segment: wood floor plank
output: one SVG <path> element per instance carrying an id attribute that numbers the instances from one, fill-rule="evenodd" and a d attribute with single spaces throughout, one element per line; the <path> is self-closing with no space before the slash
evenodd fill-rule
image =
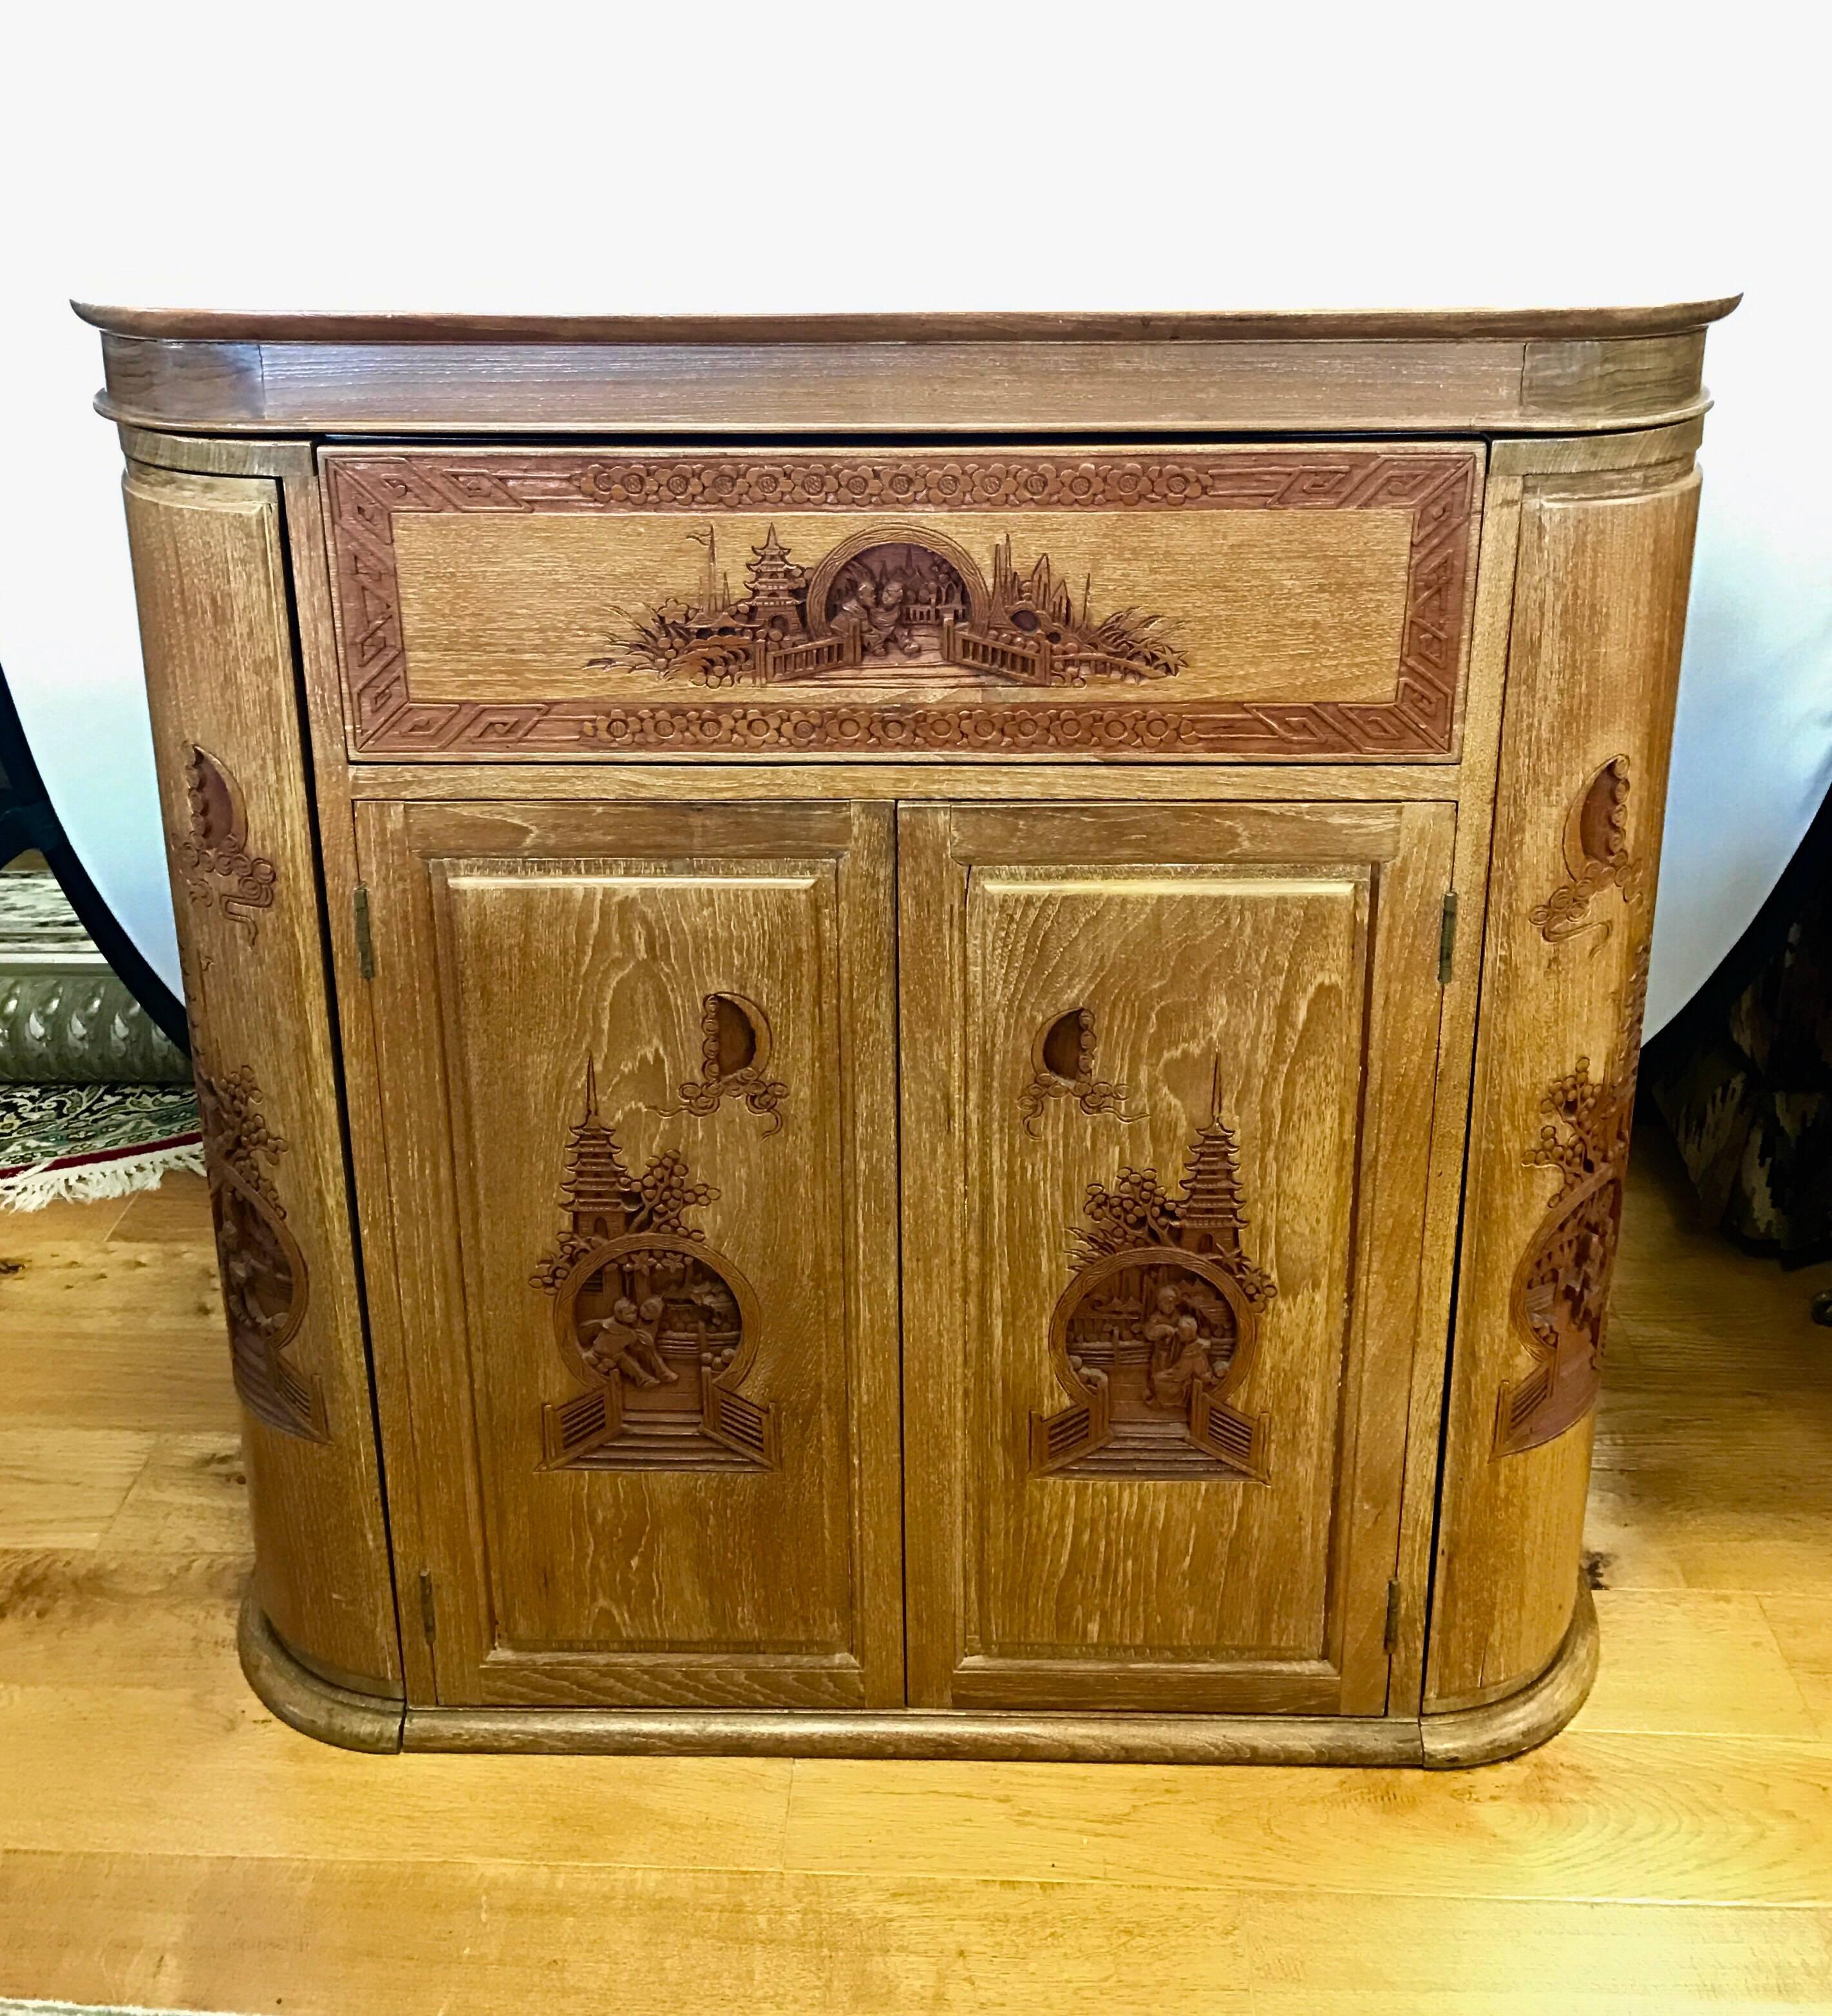
<path id="1" fill-rule="evenodd" d="M 778 1867 L 792 1765 L 783 1759 L 366 1756 L 331 1748 L 282 1726 L 248 1692 L 231 1656 L 211 1666 L 187 1660 L 160 1685 L 16 1686 L 0 1691 L 0 1755 L 8 1758 L 9 1795 L 0 1805 L 0 1846 L 125 1854 L 153 1844 L 170 1852 L 412 1861 L 498 1855 L 506 1841 L 531 1861 L 757 1870 Z"/>
<path id="2" fill-rule="evenodd" d="M 0 1406 L 9 1427 L 38 1420 L 68 1427 L 89 1427 L 180 1433 L 237 1429 L 239 1419 L 228 1370 L 228 1352 L 212 1247 L 182 1241 L 117 1247 L 98 1240 L 49 1245 L 25 1255 L 23 1272 L 0 1280 Z"/>
<path id="3" fill-rule="evenodd" d="M 190 1172 L 175 1172 L 167 1175 L 155 1188 L 135 1194 L 107 1233 L 107 1241 L 114 1244 L 179 1244 L 210 1254 L 212 1241 L 207 1184 L 203 1175 Z"/>
<path id="4" fill-rule="evenodd" d="M 1816 1737 L 1821 1731 L 1765 1614 L 1762 1598 L 1742 1591 L 1625 1591 L 1606 1587 L 1594 1593 L 1600 1631 L 1610 1649 L 1595 1686 L 1574 1727 L 1592 1731 Z"/>
<path id="5" fill-rule="evenodd" d="M 248 1555 L 251 1544 L 247 1488 L 239 1434 L 219 1429 L 201 1435 L 168 1435 L 157 1436 L 144 1465 L 99 1543 L 110 1552 L 155 1556 Z"/>
<path id="6" fill-rule="evenodd" d="M 72 1427 L 36 1422 L 30 1426 L 0 1426 L 0 1550 L 77 1549 L 94 1547 L 121 1508 L 151 1452 L 152 1435 L 123 1428 Z"/>
<path id="7" fill-rule="evenodd" d="M 0 1685 L 77 1689 L 147 1683 L 155 1676 L 165 1687 L 193 1692 L 235 1685 L 235 1621 L 249 1565 L 243 1557 L 208 1553 L 189 1557 L 111 1552 L 106 1550 L 0 1552 Z"/>
<path id="8" fill-rule="evenodd" d="M 1210 1890 L 1287 1887 L 1300 1869 L 1320 1888 L 1371 1893 L 1686 1903 L 1832 1906 L 1832 1746 L 1814 1741 L 1571 1732 L 1528 1757 L 1466 1773 L 1193 1769 L 1186 1767 L 916 1764 L 892 1768 L 822 1760 L 798 1763 L 784 1850 L 787 1867 L 811 1871 L 846 1868 L 882 1875 L 974 1874 L 989 1881 L 1064 1878 Z"/>
<path id="9" fill-rule="evenodd" d="M 1585 1546 L 1593 1579 L 1610 1589 L 1643 1591 L 1685 1589 L 1687 1586 L 1684 1567 L 1667 1541 L 1664 1528 L 1646 1520 L 1635 1493 L 1616 1478 L 1599 1475 L 1593 1478 L 1585 1519 Z"/>
<path id="10" fill-rule="evenodd" d="M 62 1200 L 33 1211 L 0 1210 L 0 1280 L 7 1278 L 5 1269 L 17 1258 L 37 1254 L 45 1247 L 63 1246 L 76 1241 L 85 1245 L 99 1244 L 106 1240 L 134 1201 L 131 1197 L 83 1202 Z"/>
<path id="11" fill-rule="evenodd" d="M 16 1854 L 0 1857 L 0 1917 L 22 1930 L 0 1967 L 0 1991 L 318 2016 L 600 2016 L 600 2011 L 805 2013 L 1100 2011 L 1104 2016 L 1229 2016 L 1232 2011 L 1475 2012 L 1825 2008 L 1832 1986 L 1826 1917 L 1816 1912 L 1344 1899 L 1302 1892 L 1218 1896 L 1193 1910 L 1152 1905 L 1138 1890 L 1110 1885 L 545 1867 L 506 1861 L 396 1865 Z"/>
<path id="12" fill-rule="evenodd" d="M 1822 1596 L 1797 1597 L 1769 1595 L 1761 1597 L 1763 1611 L 1783 1654 L 1800 1689 L 1820 1736 L 1832 1739 L 1832 1601 Z"/>
<path id="13" fill-rule="evenodd" d="M 1258 2016 L 1666 2016 L 1693 2009 L 1823 2010 L 1832 2006 L 1832 1915 L 1809 1910 L 1352 1897 L 1312 1892 L 1253 1899 L 1250 1956 Z"/>
<path id="14" fill-rule="evenodd" d="M 1171 2007 L 1204 2016 L 1247 2016 L 1253 2007 L 1240 1930 L 1220 1913 L 1184 1924 L 1175 1941 L 1114 1893 L 1064 1894 L 1063 1886 L 900 1885 L 766 1875 L 531 1867 L 524 1863 L 351 1865 L 59 1856 L 0 1859 L 0 1913 L 35 1928 L 31 1944 L 0 1960 L 0 1988 L 27 1982 L 32 1992 L 245 2010 L 285 2008 L 290 2016 L 438 2016 L 540 2010 L 545 2016 L 668 2011 L 808 2016 L 808 2012 L 1035 2011 L 1044 1978 L 1050 2009 L 1154 2016 Z M 93 1927 L 103 1938 L 88 1952 L 78 1943 Z"/>

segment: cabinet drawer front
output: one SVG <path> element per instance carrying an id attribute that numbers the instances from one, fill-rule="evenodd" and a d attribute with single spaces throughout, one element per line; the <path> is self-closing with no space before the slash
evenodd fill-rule
<path id="1" fill-rule="evenodd" d="M 888 818 L 842 807 L 686 808 L 365 807 L 365 861 L 375 920 L 379 1051 L 423 1491 L 444 1507 L 437 1683 L 441 1701 L 858 1707 L 902 1697 L 896 1524 L 861 1507 L 896 1503 L 894 1251 L 888 1175 L 855 1170 L 849 1129 L 890 1132 Z"/>
<path id="2" fill-rule="evenodd" d="M 1443 443 L 1117 450 L 776 451 L 758 458 L 626 450 L 326 449 L 322 455 L 351 754 L 367 759 L 747 755 L 1013 758 L 1445 760 L 1456 756 L 1484 461 L 1479 446 Z"/>
<path id="3" fill-rule="evenodd" d="M 905 1037 L 906 1407 L 912 1686 L 930 1705 L 1378 1712 L 1385 1703 L 1383 1635 L 1414 1334 L 1438 1006 L 1437 944 L 1453 819 L 1446 807 L 906 808 L 900 849 Z"/>

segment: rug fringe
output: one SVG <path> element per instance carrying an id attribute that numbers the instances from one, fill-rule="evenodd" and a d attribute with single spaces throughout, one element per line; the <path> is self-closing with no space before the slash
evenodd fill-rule
<path id="1" fill-rule="evenodd" d="M 0 2016 L 182 2016 L 182 2012 L 154 2010 L 137 2004 L 76 2004 L 66 2002 L 14 1999 L 0 1995 Z"/>
<path id="2" fill-rule="evenodd" d="M 0 1208 L 21 1211 L 37 1210 L 58 1201 L 95 1201 L 121 1197 L 157 1186 L 166 1174 L 175 1172 L 205 1173 L 201 1145 L 195 1142 L 105 1161 L 69 1163 L 52 1161 L 27 1168 L 0 1180 Z"/>

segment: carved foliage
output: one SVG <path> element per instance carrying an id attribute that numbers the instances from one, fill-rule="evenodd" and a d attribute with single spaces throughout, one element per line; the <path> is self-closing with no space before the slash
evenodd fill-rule
<path id="1" fill-rule="evenodd" d="M 714 1114 L 726 1098 L 739 1098 L 752 1113 L 767 1117 L 766 1133 L 778 1132 L 783 1125 L 782 1105 L 789 1093 L 786 1084 L 768 1075 L 773 1039 L 768 1019 L 758 1003 L 733 992 L 707 994 L 703 1001 L 701 1067 L 700 1076 L 678 1085 L 678 1104 L 654 1109 L 665 1114 L 686 1111 L 702 1116 Z"/>
<path id="2" fill-rule="evenodd" d="M 217 1249 L 237 1391 L 248 1410 L 272 1427 L 308 1439 L 326 1440 L 328 1434 L 320 1386 L 291 1363 L 287 1352 L 305 1316 L 309 1294 L 308 1270 L 270 1172 L 287 1148 L 261 1117 L 260 1087 L 249 1067 L 215 1076 L 197 1058 L 196 1075 Z"/>
<path id="3" fill-rule="evenodd" d="M 184 768 L 189 808 L 189 831 L 174 846 L 178 869 L 193 901 L 204 907 L 219 905 L 224 916 L 244 931 L 251 943 L 257 935 L 258 914 L 274 902 L 276 871 L 272 861 L 249 852 L 246 808 L 240 788 L 225 764 L 201 747 L 193 743 Z"/>
<path id="4" fill-rule="evenodd" d="M 1455 748 L 1457 678 L 1477 499 L 1477 462 L 1465 452 L 1395 455 L 1373 447 L 1228 455 L 787 459 L 368 455 L 328 458 L 326 496 L 354 747 L 365 755 L 440 754 L 459 758 L 585 749 L 611 754 L 714 751 L 885 754 L 934 750 L 993 754 L 1205 755 L 1300 759 L 1442 756 Z M 416 700 L 409 689 L 392 527 L 402 513 L 513 513 L 789 511 L 984 512 L 1043 508 L 1056 510 L 1405 510 L 1412 534 L 1398 682 L 1392 697 L 1366 703 L 1164 701 L 906 703 L 722 701 L 635 706 L 538 697 L 506 702 Z M 757 645 L 748 634 L 682 657 L 676 674 L 708 686 L 752 676 Z M 763 634 L 801 588 L 799 565 L 783 556 L 766 570 Z M 1058 603 L 1065 590 L 1035 566 L 1013 583 Z M 801 604 L 833 614 L 833 596 L 814 570 Z M 909 526 L 873 528 L 866 543 L 912 545 Z M 652 668 L 675 661 L 671 636 L 649 654 Z M 941 541 L 924 528 L 919 543 L 933 556 L 945 556 Z M 894 560 L 884 553 L 869 564 L 876 581 Z M 826 645 L 848 650 L 837 621 Z M 646 650 L 638 628 L 624 646 Z"/>
<path id="5" fill-rule="evenodd" d="M 1071 1402 L 1056 1414 L 1031 1417 L 1032 1471 L 1072 1477 L 1185 1478 L 1231 1474 L 1262 1480 L 1265 1474 L 1265 1424 L 1228 1404 L 1252 1360 L 1259 1314 L 1276 1294 L 1276 1283 L 1244 1253 L 1237 1140 L 1221 1117 L 1218 1074 L 1209 1121 L 1191 1137 L 1180 1191 L 1165 1192 L 1154 1170 L 1123 1169 L 1113 1188 L 1090 1184 L 1072 1251 L 1078 1269 L 1052 1316 L 1050 1344 L 1054 1372 Z"/>
<path id="6" fill-rule="evenodd" d="M 1583 1418 L 1597 1399 L 1603 1363 L 1607 1299 L 1618 1244 L 1647 984 L 1648 949 L 1644 942 L 1631 977 L 1615 1049 L 1600 1080 L 1593 1078 L 1588 1057 L 1548 1087 L 1541 1108 L 1549 1117 L 1526 1161 L 1558 1172 L 1558 1185 L 1515 1275 L 1512 1297 L 1513 1321 L 1537 1361 L 1524 1379 L 1504 1385 L 1499 1402 L 1494 1447 L 1497 1456 L 1517 1453 L 1553 1440 Z"/>
<path id="7" fill-rule="evenodd" d="M 1096 1078 L 1097 1035 L 1094 1010 L 1085 1006 L 1068 1010 L 1042 1025 L 1032 1046 L 1032 1078 L 1019 1096 L 1019 1107 L 1027 1132 L 1036 1135 L 1043 1112 L 1053 1100 L 1070 1100 L 1090 1118 L 1110 1114 L 1126 1125 L 1146 1116 L 1124 1111 L 1129 1090 L 1125 1085 Z"/>
<path id="8" fill-rule="evenodd" d="M 1617 755 L 1602 765 L 1571 801 L 1562 839 L 1566 877 L 1531 914 L 1532 920 L 1549 941 L 1557 942 L 1601 924 L 1607 934 L 1608 924 L 1589 915 L 1593 901 L 1610 886 L 1618 888 L 1625 902 L 1633 902 L 1639 889 L 1639 864 L 1628 844 L 1630 783 L 1629 758 Z"/>
<path id="9" fill-rule="evenodd" d="M 704 1232 L 686 1223 L 686 1215 L 716 1201 L 717 1190 L 694 1180 L 682 1157 L 664 1150 L 639 1174 L 625 1165 L 614 1133 L 598 1113 L 594 1066 L 587 1065 L 584 1117 L 570 1131 L 560 1203 L 566 1227 L 532 1280 L 552 1297 L 556 1338 L 562 1356 L 584 1390 L 542 1410 L 546 1468 L 762 1471 L 777 1461 L 775 1420 L 769 1407 L 747 1399 L 739 1389 L 755 1355 L 758 1325 L 754 1294 L 736 1268 L 706 1245 Z"/>

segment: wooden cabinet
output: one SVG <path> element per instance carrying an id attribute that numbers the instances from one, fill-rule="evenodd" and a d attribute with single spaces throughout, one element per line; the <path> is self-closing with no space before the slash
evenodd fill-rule
<path id="1" fill-rule="evenodd" d="M 1628 1133 L 1697 481 L 1703 328 L 1726 304 L 1584 315 L 473 326 L 96 312 L 129 462 L 128 509 L 238 1388 L 246 1404 L 261 1564 L 241 1641 L 256 1690 L 297 1726 L 354 1745 L 1467 1763 L 1541 1740 L 1583 1698 L 1597 1652 L 1578 1543 Z"/>

